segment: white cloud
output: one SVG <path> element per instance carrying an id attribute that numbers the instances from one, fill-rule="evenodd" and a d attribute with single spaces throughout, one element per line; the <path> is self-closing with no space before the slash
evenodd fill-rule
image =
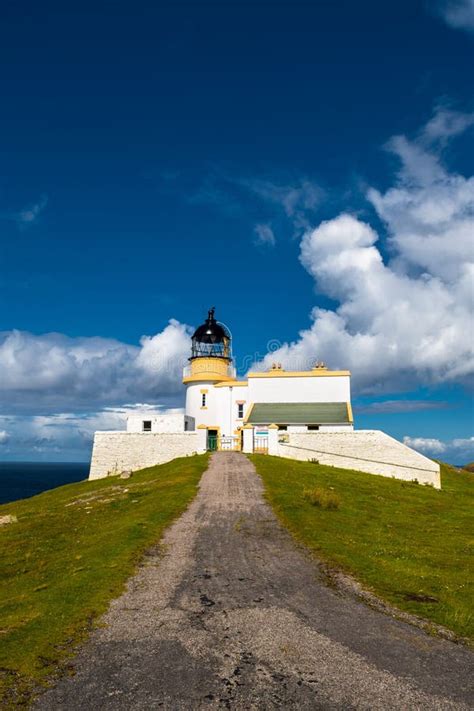
<path id="1" fill-rule="evenodd" d="M 424 452 L 428 452 L 434 454 L 441 454 L 445 452 L 447 448 L 446 444 L 438 439 L 434 438 L 412 437 L 406 435 L 403 439 L 403 443 L 412 448 Z"/>
<path id="2" fill-rule="evenodd" d="M 400 160 L 402 166 L 396 185 L 384 194 L 373 188 L 368 191 L 368 198 L 387 227 L 391 241 L 400 261 L 404 261 L 404 269 L 427 270 L 429 274 L 451 282 L 462 279 L 463 275 L 470 279 L 473 250 L 474 177 L 466 178 L 460 175 L 447 172 L 440 162 L 439 152 L 432 147 L 430 152 L 426 147 L 427 135 L 430 141 L 450 138 L 473 123 L 474 115 L 438 109 L 423 131 L 418 142 L 411 142 L 401 135 L 389 141 L 389 148 Z"/>
<path id="3" fill-rule="evenodd" d="M 300 237 L 303 231 L 309 227 L 311 218 L 319 208 L 325 197 L 325 193 L 321 187 L 308 179 L 302 179 L 289 183 L 282 184 L 263 179 L 241 179 L 234 182 L 248 192 L 250 196 L 256 197 L 263 205 L 267 203 L 273 210 L 277 208 L 280 212 L 280 219 L 283 215 L 283 221 L 289 221 L 293 227 L 295 236 Z M 256 240 L 256 244 L 262 244 L 261 240 Z M 271 237 L 266 229 L 266 236 Z"/>
<path id="4" fill-rule="evenodd" d="M 72 338 L 56 333 L 40 335 L 17 331 L 0 332 L 0 371 L 3 375 L 0 381 L 2 410 L 10 412 L 25 411 L 29 413 L 93 407 L 118 404 L 139 399 L 164 402 L 170 405 L 172 400 L 181 397 L 181 378 L 183 366 L 186 362 L 190 346 L 191 328 L 172 319 L 162 332 L 152 337 L 144 336 L 137 347 L 114 340 L 96 337 L 88 338 Z"/>
<path id="5" fill-rule="evenodd" d="M 474 348 L 472 310 L 474 264 L 472 238 L 474 231 L 474 179 L 447 172 L 441 163 L 439 151 L 426 149 L 424 137 L 411 142 L 403 136 L 390 141 L 390 147 L 400 159 L 401 167 L 394 186 L 384 193 L 372 188 L 367 196 L 386 226 L 393 255 L 390 261 L 384 260 L 379 244 L 379 237 L 371 225 L 345 213 L 306 232 L 301 240 L 301 262 L 314 279 L 318 291 L 333 299 L 339 305 L 333 310 L 313 308 L 311 328 L 301 332 L 297 341 L 283 346 L 264 360 L 264 366 L 277 359 L 289 368 L 307 367 L 317 359 L 323 359 L 332 367 L 348 367 L 353 371 L 355 388 L 359 392 L 399 391 L 420 383 L 467 382 L 474 372 Z M 442 132 L 440 128 L 433 132 L 439 137 Z"/>
<path id="6" fill-rule="evenodd" d="M 31 224 L 36 221 L 39 216 L 46 206 L 48 201 L 47 195 L 43 195 L 37 202 L 20 211 L 16 216 L 17 223 L 21 226 L 26 226 Z"/>
<path id="7" fill-rule="evenodd" d="M 470 32 L 474 32 L 474 0 L 440 0 L 436 8 L 437 12 L 446 22 L 450 26 L 456 29 L 463 29 Z"/>
<path id="8" fill-rule="evenodd" d="M 263 246 L 275 246 L 276 240 L 273 230 L 269 224 L 256 224 L 254 230 L 256 235 L 255 244 Z"/>
<path id="9" fill-rule="evenodd" d="M 320 204 L 324 196 L 322 189 L 309 180 L 305 179 L 300 180 L 293 184 L 278 184 L 268 180 L 258 179 L 239 180 L 240 184 L 264 200 L 280 206 L 288 217 L 294 217 L 301 213 L 308 211 L 314 211 Z"/>
<path id="10" fill-rule="evenodd" d="M 257 246 L 273 244 L 275 240 L 274 227 L 286 229 L 290 223 L 295 237 L 300 237 L 304 230 L 308 228 L 311 220 L 326 198 L 326 190 L 308 178 L 294 178 L 286 176 L 278 181 L 261 178 L 240 177 L 218 169 L 214 166 L 204 178 L 200 177 L 199 185 L 195 185 L 193 179 L 188 176 L 189 188 L 184 192 L 182 188 L 183 175 L 163 175 L 164 183 L 160 189 L 165 193 L 177 194 L 189 204 L 209 207 L 235 220 L 236 216 L 242 219 L 252 217 L 255 227 L 256 238 L 253 243 Z M 179 176 L 180 180 L 179 188 L 174 183 Z"/>
<path id="11" fill-rule="evenodd" d="M 474 446 L 474 435 L 473 437 L 467 438 L 454 439 L 451 444 L 455 447 L 460 448 L 471 446 Z"/>
<path id="12" fill-rule="evenodd" d="M 404 444 L 430 456 L 436 456 L 441 455 L 444 460 L 459 464 L 466 464 L 474 459 L 474 437 L 466 438 L 461 438 L 445 441 L 434 438 L 414 437 L 406 436 L 403 439 Z"/>
<path id="13" fill-rule="evenodd" d="M 442 145 L 446 145 L 447 141 L 451 138 L 462 133 L 468 128 L 474 124 L 474 113 L 463 113 L 455 111 L 441 105 L 437 109 L 434 113 L 433 117 L 426 124 L 421 134 L 421 138 L 428 143 L 438 142 Z"/>
<path id="14" fill-rule="evenodd" d="M 449 403 L 441 401 L 431 400 L 407 400 L 402 399 L 398 400 L 392 400 L 378 401 L 354 406 L 354 412 L 368 414 L 383 414 L 398 413 L 417 412 L 429 410 L 444 409 L 449 407 Z"/>
<path id="15" fill-rule="evenodd" d="M 0 445 L 7 445 L 1 456 L 28 458 L 33 453 L 41 458 L 54 459 L 67 453 L 72 458 L 84 458 L 90 455 L 94 432 L 98 430 L 125 430 L 127 414 L 135 411 L 158 410 L 164 414 L 182 412 L 181 408 L 161 408 L 148 403 L 137 403 L 85 413 L 71 412 L 62 412 L 44 415 L 0 415 L 0 427 L 8 427 L 9 432 L 3 431 L 4 438 L 0 430 Z"/>

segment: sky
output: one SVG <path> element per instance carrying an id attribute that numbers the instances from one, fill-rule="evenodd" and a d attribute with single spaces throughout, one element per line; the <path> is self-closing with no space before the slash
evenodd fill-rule
<path id="1" fill-rule="evenodd" d="M 330 367 L 351 369 L 356 428 L 381 429 L 430 456 L 460 464 L 474 459 L 473 367 L 474 104 L 472 83 L 474 0 L 401 0 L 395 3 L 364 0 L 161 2 L 17 2 L 3 0 L 0 31 L 0 460 L 87 461 L 96 429 L 122 429 L 128 410 L 146 406 L 168 410 L 183 407 L 182 368 L 189 354 L 190 336 L 212 305 L 231 332 L 238 374 L 279 361 L 288 369 L 305 369 L 321 359 Z"/>

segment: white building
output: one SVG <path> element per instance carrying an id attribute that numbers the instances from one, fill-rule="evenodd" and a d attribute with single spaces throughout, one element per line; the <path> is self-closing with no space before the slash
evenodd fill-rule
<path id="1" fill-rule="evenodd" d="M 237 380 L 232 362 L 230 333 L 224 325 L 216 321 L 212 308 L 205 322 L 195 332 L 192 338 L 190 365 L 184 370 L 183 381 L 186 388 L 186 415 L 193 418 L 197 428 L 206 430 L 207 448 L 241 449 L 244 428 L 253 430 L 253 438 L 258 438 L 259 449 L 265 449 L 269 425 L 276 426 L 281 432 L 332 431 L 349 431 L 354 429 L 350 399 L 350 371 L 329 371 L 323 364 L 319 364 L 309 371 L 286 371 L 279 365 L 275 364 L 266 372 L 248 373 L 246 380 Z"/>
<path id="2" fill-rule="evenodd" d="M 228 329 L 214 318 L 214 309 L 210 309 L 207 319 L 196 330 L 192 338 L 189 365 L 184 369 L 183 378 L 186 394 L 184 414 L 163 414 L 147 411 L 128 416 L 126 432 L 96 432 L 94 440 L 90 478 L 99 478 L 126 470 L 138 469 L 171 460 L 176 457 L 217 449 L 267 453 L 288 458 L 317 461 L 335 466 L 440 486 L 439 465 L 380 431 L 354 431 L 350 389 L 350 372 L 345 370 L 332 371 L 320 362 L 309 371 L 286 371 L 277 363 L 265 372 L 250 372 L 244 380 L 237 380 L 232 358 L 231 337 Z"/>

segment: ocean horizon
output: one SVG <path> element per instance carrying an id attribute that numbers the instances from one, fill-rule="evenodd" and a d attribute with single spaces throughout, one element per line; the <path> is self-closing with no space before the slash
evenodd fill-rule
<path id="1" fill-rule="evenodd" d="M 88 475 L 90 466 L 89 462 L 0 462 L 0 505 L 33 496 L 56 487 L 86 479 Z"/>

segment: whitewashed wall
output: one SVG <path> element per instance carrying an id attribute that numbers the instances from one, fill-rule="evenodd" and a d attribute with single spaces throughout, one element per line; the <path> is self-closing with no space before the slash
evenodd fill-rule
<path id="1" fill-rule="evenodd" d="M 131 471 L 167 462 L 178 457 L 191 455 L 205 451 L 205 441 L 200 432 L 162 433 L 142 433 L 106 431 L 95 432 L 89 479 L 97 479 L 102 478 L 125 471 Z"/>
<path id="2" fill-rule="evenodd" d="M 217 411 L 218 421 L 222 429 L 221 431 L 222 435 L 233 436 L 237 428 L 243 426 L 244 419 L 249 407 L 248 394 L 248 388 L 240 386 L 230 386 L 226 387 L 218 387 L 214 388 L 215 395 L 217 399 Z M 237 417 L 238 413 L 237 402 L 244 402 L 244 417 L 240 419 Z"/>
<path id="3" fill-rule="evenodd" d="M 244 410 L 244 417 L 249 406 L 247 387 L 237 386 L 214 387 L 214 383 L 202 381 L 186 384 L 186 414 L 194 418 L 196 428 L 199 426 L 220 427 L 221 435 L 233 435 L 235 429 L 243 424 L 243 418 L 238 420 L 237 401 L 245 401 Z M 201 408 L 202 398 L 202 390 L 207 390 L 206 397 L 206 409 Z"/>
<path id="4" fill-rule="evenodd" d="M 351 432 L 324 432 L 288 433 L 288 443 L 279 442 L 274 453 L 282 457 L 307 461 L 315 459 L 323 464 L 412 481 L 416 479 L 419 483 L 432 485 L 436 488 L 440 488 L 440 468 L 438 464 L 403 444 L 381 431 L 365 430 L 358 430 Z"/>
<path id="5" fill-rule="evenodd" d="M 255 403 L 260 402 L 272 403 L 281 402 L 289 403 L 300 402 L 350 402 L 350 376 L 315 376 L 285 377 L 281 375 L 265 377 L 248 377 L 248 385 L 249 391 L 248 400 Z"/>
<path id="6" fill-rule="evenodd" d="M 195 430 L 193 418 L 182 414 L 161 414 L 148 411 L 130 414 L 127 418 L 127 432 L 139 433 L 143 432 L 143 421 L 150 421 L 152 424 L 151 432 L 156 432 L 180 433 L 189 430 Z"/>
<path id="7" fill-rule="evenodd" d="M 215 389 L 212 382 L 201 381 L 190 383 L 186 385 L 186 402 L 185 409 L 186 415 L 190 416 L 194 418 L 196 428 L 201 425 L 206 425 L 214 426 L 219 425 L 217 410 L 217 402 L 219 395 L 219 390 Z M 202 409 L 202 391 L 206 391 L 206 407 Z"/>

